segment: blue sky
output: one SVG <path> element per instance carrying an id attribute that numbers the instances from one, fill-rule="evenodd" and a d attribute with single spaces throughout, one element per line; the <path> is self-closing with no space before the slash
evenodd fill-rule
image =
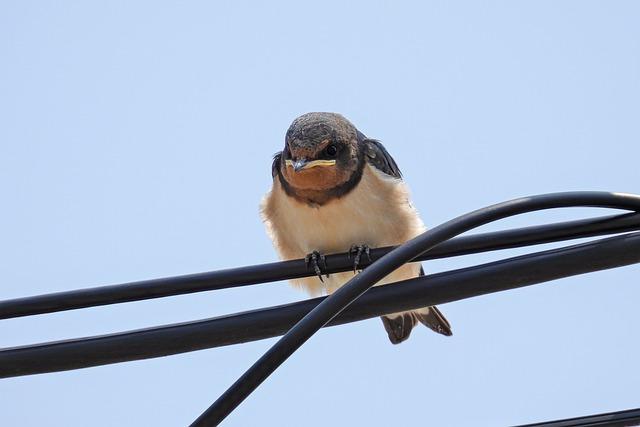
<path id="1" fill-rule="evenodd" d="M 342 112 L 367 135 L 382 140 L 403 171 L 425 223 L 431 227 L 470 210 L 519 196 L 567 190 L 604 190 L 640 193 L 640 50 L 639 3 L 630 1 L 429 2 L 153 2 L 7 1 L 0 4 L 0 219 L 0 299 L 273 261 L 276 256 L 258 215 L 258 203 L 270 185 L 270 156 L 279 149 L 292 118 L 309 111 Z M 639 266 L 632 266 L 441 306 L 453 326 L 454 336 L 446 339 L 421 328 L 402 346 L 390 346 L 378 319 L 320 331 L 228 418 L 225 425 L 401 425 L 492 426 L 530 422 L 638 407 Z M 150 360 L 0 381 L 0 425 L 112 426 L 127 425 L 177 426 L 190 423 L 274 342 L 265 341 Z M 4 347 L 192 320 L 306 298 L 282 282 L 245 288 L 0 321 L 0 346 Z M 492 230 L 610 213 L 593 209 L 573 209 L 527 215 L 483 228 Z M 531 248 L 425 263 L 427 272 L 441 271 L 535 250 Z"/>

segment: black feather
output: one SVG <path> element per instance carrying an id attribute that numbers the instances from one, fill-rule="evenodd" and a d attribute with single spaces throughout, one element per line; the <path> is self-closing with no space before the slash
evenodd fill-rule
<path id="1" fill-rule="evenodd" d="M 272 166 L 272 177 L 275 178 L 276 174 L 277 176 L 281 164 L 282 152 L 278 152 L 274 154 Z"/>
<path id="2" fill-rule="evenodd" d="M 412 312 L 406 312 L 396 317 L 380 316 L 385 329 L 388 334 L 388 338 L 392 344 L 398 344 L 408 339 L 413 328 L 418 322 L 418 320 Z"/>
<path id="3" fill-rule="evenodd" d="M 444 316 L 439 310 L 436 306 L 429 307 L 429 311 L 426 315 L 418 310 L 413 312 L 419 322 L 436 332 L 446 336 L 451 336 L 452 332 L 450 324 Z M 420 277 L 425 275 L 422 265 L 420 271 Z"/>
<path id="4" fill-rule="evenodd" d="M 363 144 L 364 144 L 365 156 L 367 162 L 379 170 L 388 175 L 400 179 L 402 176 L 401 172 L 395 161 L 379 141 L 372 139 L 364 139 Z"/>
<path id="5" fill-rule="evenodd" d="M 408 339 L 414 326 L 421 323 L 436 332 L 443 335 L 448 336 L 452 336 L 451 326 L 444 316 L 436 306 L 431 306 L 426 314 L 421 310 L 417 310 L 394 315 L 393 317 L 389 316 L 380 316 L 391 343 L 398 344 Z M 424 271 L 421 265 L 420 276 L 425 276 Z"/>

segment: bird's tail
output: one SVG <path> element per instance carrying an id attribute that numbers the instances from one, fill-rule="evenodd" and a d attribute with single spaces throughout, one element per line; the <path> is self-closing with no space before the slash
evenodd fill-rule
<path id="1" fill-rule="evenodd" d="M 433 306 L 416 310 L 382 316 L 381 319 L 386 330 L 390 341 L 394 344 L 398 344 L 406 340 L 409 336 L 414 326 L 421 323 L 436 332 L 443 335 L 448 336 L 452 336 L 451 326 L 444 316 L 437 307 Z"/>

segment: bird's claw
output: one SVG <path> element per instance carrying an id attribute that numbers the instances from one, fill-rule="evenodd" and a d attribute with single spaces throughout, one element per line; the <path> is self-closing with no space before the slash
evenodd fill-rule
<path id="1" fill-rule="evenodd" d="M 312 265 L 314 271 L 320 280 L 323 284 L 324 282 L 322 275 L 322 268 L 327 271 L 326 256 L 322 254 L 317 251 L 313 251 L 313 252 L 305 256 L 305 264 L 308 269 Z M 329 274 L 325 273 L 325 277 L 329 278 Z"/>
<path id="2" fill-rule="evenodd" d="M 363 252 L 369 261 L 371 261 L 370 252 L 370 247 L 367 245 L 352 245 L 349 250 L 348 255 L 349 259 L 351 259 L 351 255 L 354 254 L 353 270 L 354 275 L 360 263 Z"/>

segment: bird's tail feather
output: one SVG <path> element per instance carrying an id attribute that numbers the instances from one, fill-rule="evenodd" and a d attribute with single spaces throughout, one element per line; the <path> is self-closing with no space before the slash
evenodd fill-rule
<path id="1" fill-rule="evenodd" d="M 444 316 L 436 306 L 429 307 L 413 311 L 413 312 L 421 323 L 438 333 L 447 336 L 451 336 L 452 332 L 450 324 Z"/>
<path id="2" fill-rule="evenodd" d="M 438 333 L 447 336 L 452 336 L 451 327 L 449 323 L 437 307 L 433 306 L 416 310 L 388 315 L 380 316 L 391 343 L 398 344 L 406 340 L 409 336 L 413 328 L 416 324 L 421 323 Z"/>

